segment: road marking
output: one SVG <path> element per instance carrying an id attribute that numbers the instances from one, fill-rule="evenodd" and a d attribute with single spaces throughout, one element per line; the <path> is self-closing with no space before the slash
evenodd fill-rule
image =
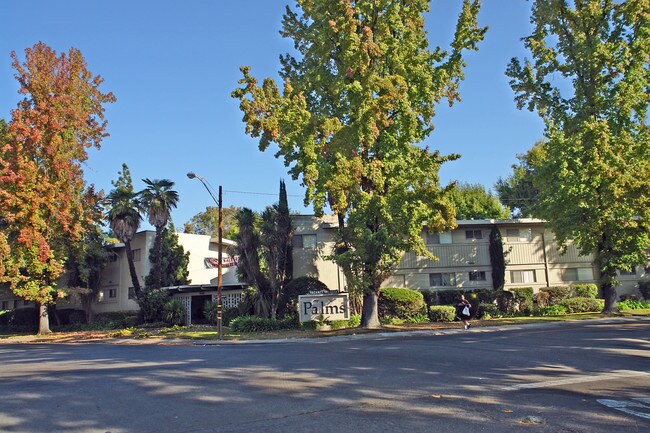
<path id="1" fill-rule="evenodd" d="M 635 398 L 636 401 L 625 401 L 606 399 L 598 399 L 597 402 L 610 408 L 618 410 L 622 412 L 643 418 L 650 419 L 650 407 L 643 403 L 650 403 L 650 398 Z M 649 412 L 639 412 L 637 409 L 647 410 Z M 641 403 L 637 402 L 640 401 Z"/>
<path id="2" fill-rule="evenodd" d="M 518 390 L 551 387 L 572 384 L 594 382 L 605 380 L 643 376 L 650 376 L 650 371 L 639 371 L 621 370 L 611 372 L 596 374 L 592 374 L 562 379 L 531 383 L 526 383 L 504 387 L 503 390 L 508 391 L 514 391 Z"/>

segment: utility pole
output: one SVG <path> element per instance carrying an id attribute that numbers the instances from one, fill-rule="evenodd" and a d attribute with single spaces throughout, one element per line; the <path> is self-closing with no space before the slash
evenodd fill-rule
<path id="1" fill-rule="evenodd" d="M 222 340 L 222 261 L 223 263 L 222 256 L 223 227 L 222 214 L 222 186 L 219 184 L 218 191 L 218 199 L 214 197 L 213 190 L 208 185 L 207 181 L 201 176 L 197 175 L 192 172 L 187 173 L 187 177 L 191 179 L 198 178 L 204 186 L 212 198 L 216 203 L 218 207 L 218 267 L 217 290 L 217 327 L 218 339 Z"/>

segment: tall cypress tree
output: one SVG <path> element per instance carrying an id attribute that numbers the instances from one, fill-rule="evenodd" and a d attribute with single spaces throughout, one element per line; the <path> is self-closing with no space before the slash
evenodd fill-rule
<path id="1" fill-rule="evenodd" d="M 500 232 L 496 225 L 494 225 L 491 230 L 489 237 L 489 251 L 492 270 L 492 277 L 493 287 L 495 290 L 499 290 L 503 288 L 505 280 L 505 254 L 503 250 L 503 246 L 502 237 Z"/>

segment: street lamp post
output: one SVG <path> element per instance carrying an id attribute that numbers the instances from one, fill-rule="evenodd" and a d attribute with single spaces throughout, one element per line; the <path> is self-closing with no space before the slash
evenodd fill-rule
<path id="1" fill-rule="evenodd" d="M 214 195 L 212 190 L 204 178 L 192 172 L 187 173 L 187 177 L 191 179 L 198 178 L 204 186 L 210 195 L 216 203 L 218 207 L 218 267 L 217 290 L 217 325 L 218 339 L 222 340 L 222 248 L 223 232 L 222 209 L 222 186 L 219 184 L 218 191 L 218 200 Z"/>

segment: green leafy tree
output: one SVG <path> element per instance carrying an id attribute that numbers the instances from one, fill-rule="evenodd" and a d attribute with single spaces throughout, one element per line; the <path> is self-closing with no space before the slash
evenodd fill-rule
<path id="1" fill-rule="evenodd" d="M 185 252 L 183 247 L 178 244 L 178 235 L 176 234 L 172 225 L 171 227 L 167 227 L 163 230 L 162 243 L 161 270 L 160 281 L 161 287 L 177 286 L 190 284 L 188 267 L 190 254 L 189 252 Z M 149 274 L 145 279 L 145 287 L 153 287 L 155 277 L 153 267 Z M 151 248 L 149 257 L 152 264 L 155 260 L 155 249 Z"/>
<path id="2" fill-rule="evenodd" d="M 188 222 L 184 224 L 184 232 L 187 233 L 209 235 L 214 237 L 218 237 L 218 207 L 208 206 L 205 211 L 200 212 L 192 217 Z M 222 208 L 223 238 L 234 240 L 236 238 L 238 231 L 236 216 L 240 208 L 233 206 Z"/>
<path id="3" fill-rule="evenodd" d="M 179 199 L 178 193 L 172 189 L 175 183 L 167 179 L 156 179 L 152 180 L 148 179 L 142 179 L 146 186 L 139 194 L 141 205 L 147 215 L 149 223 L 155 227 L 156 234 L 154 240 L 152 273 L 153 277 L 150 281 L 151 285 L 146 287 L 150 289 L 161 289 L 163 268 L 162 264 L 163 252 L 162 254 L 163 233 L 164 229 L 169 221 L 172 209 L 177 207 Z"/>
<path id="4" fill-rule="evenodd" d="M 428 256 L 420 234 L 425 220 L 435 231 L 453 227 L 453 210 L 439 187 L 439 165 L 457 156 L 443 156 L 419 145 L 432 131 L 435 105 L 446 98 L 450 104 L 460 99 L 458 89 L 463 76 L 463 50 L 476 48 L 486 29 L 477 26 L 478 1 L 464 0 L 450 51 L 430 49 L 424 26 L 424 14 L 429 11 L 429 2 L 424 0 L 381 1 L 323 0 L 298 0 L 296 10 L 287 7 L 283 20 L 282 36 L 293 39 L 296 55 L 281 56 L 283 89 L 268 77 L 260 87 L 247 66 L 242 68 L 241 87 L 232 93 L 239 100 L 247 133 L 260 139 L 260 150 L 265 151 L 273 142 L 278 145 L 277 157 L 282 157 L 294 180 L 300 177 L 306 189 L 305 204 L 312 202 L 316 213 L 320 215 L 327 204 L 339 218 L 339 247 L 333 258 L 344 270 L 350 290 L 364 293 L 362 327 L 378 327 L 377 302 L 381 283 L 391 274 L 404 250 L 413 250 Z"/>
<path id="5" fill-rule="evenodd" d="M 503 207 L 498 198 L 490 192 L 487 191 L 484 186 L 477 184 L 460 183 L 454 188 L 449 191 L 449 198 L 456 211 L 455 215 L 456 219 L 503 219 L 508 218 L 510 214 L 509 209 Z"/>
<path id="6" fill-rule="evenodd" d="M 293 230 L 288 206 L 285 183 L 281 181 L 279 202 L 265 209 L 259 219 L 253 211 L 246 208 L 242 209 L 237 216 L 240 231 L 237 240 L 237 253 L 239 257 L 238 273 L 241 279 L 257 289 L 256 312 L 262 316 L 276 317 L 286 286 L 292 278 L 293 271 L 292 252 L 292 234 Z"/>
<path id="7" fill-rule="evenodd" d="M 523 41 L 533 58 L 522 65 L 517 58 L 512 60 L 507 71 L 518 107 L 538 112 L 546 124 L 545 156 L 536 168 L 535 185 L 539 190 L 539 199 L 534 212 L 546 219 L 561 245 L 571 238 L 582 254 L 594 253 L 601 289 L 605 298 L 605 313 L 616 310 L 616 269 L 628 269 L 647 260 L 647 250 L 650 245 L 650 144 L 647 120 L 650 76 L 648 61 L 650 57 L 650 4 L 648 0 L 585 0 L 570 2 L 563 0 L 546 0 L 533 2 L 532 15 L 533 33 Z"/>
<path id="8" fill-rule="evenodd" d="M 261 216 L 262 224 L 260 232 L 261 236 L 262 255 L 266 264 L 267 278 L 270 290 L 270 317 L 275 319 L 284 289 L 292 277 L 292 226 L 287 200 L 285 183 L 280 182 L 280 201 L 274 205 L 267 207 Z"/>
<path id="9" fill-rule="evenodd" d="M 533 214 L 538 197 L 538 190 L 535 184 L 534 178 L 537 173 L 535 167 L 543 160 L 545 153 L 544 141 L 539 141 L 530 149 L 524 154 L 519 154 L 515 157 L 520 161 L 512 166 L 513 173 L 506 178 L 499 178 L 494 187 L 501 203 L 510 208 L 513 217 L 517 218 L 534 216 Z"/>
<path id="10" fill-rule="evenodd" d="M 125 244 L 127 259 L 130 275 L 136 298 L 140 297 L 142 291 L 139 279 L 135 268 L 133 252 L 130 243 L 135 235 L 140 225 L 142 218 L 139 208 L 140 204 L 137 193 L 134 191 L 130 171 L 127 165 L 123 164 L 122 169 L 117 180 L 111 182 L 115 188 L 111 191 L 108 197 L 109 203 L 108 218 L 111 230 L 120 242 Z"/>
<path id="11" fill-rule="evenodd" d="M 0 214 L 3 220 L 0 230 L 0 245 L 1 281 L 9 282 L 15 295 L 40 303 L 39 334 L 49 333 L 48 305 L 52 304 L 58 295 L 57 280 L 62 274 L 70 243 L 83 242 L 84 232 L 96 215 L 88 209 L 94 209 L 101 196 L 84 184 L 82 164 L 88 157 L 86 149 L 92 147 L 99 149 L 102 139 L 107 136 L 103 105 L 116 100 L 111 93 L 103 93 L 99 88 L 103 80 L 89 71 L 81 52 L 73 48 L 66 53 L 59 54 L 41 42 L 25 50 L 25 62 L 21 62 L 15 52 L 11 53 L 13 67 L 20 86 L 19 93 L 25 96 L 13 111 L 8 136 L 0 149 Z"/>
<path id="12" fill-rule="evenodd" d="M 102 273 L 110 259 L 110 254 L 114 254 L 106 249 L 106 235 L 96 226 L 87 230 L 81 243 L 71 244 L 66 265 L 66 287 L 62 287 L 69 297 L 77 296 L 80 300 L 85 313 L 87 323 L 91 323 L 93 319 L 92 303 L 96 300 L 101 287 L 101 279 Z"/>

